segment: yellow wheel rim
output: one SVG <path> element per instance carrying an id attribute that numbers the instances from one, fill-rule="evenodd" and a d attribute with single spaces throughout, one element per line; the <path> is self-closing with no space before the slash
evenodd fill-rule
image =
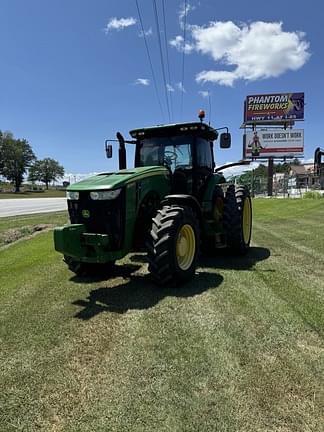
<path id="1" fill-rule="evenodd" d="M 249 244 L 251 235 L 252 214 L 251 202 L 249 198 L 245 198 L 243 206 L 243 217 L 242 221 L 243 229 L 243 239 L 245 244 Z"/>
<path id="2" fill-rule="evenodd" d="M 176 256 L 178 265 L 180 269 L 184 271 L 189 269 L 194 259 L 196 248 L 196 243 L 195 234 L 193 228 L 188 224 L 184 224 L 181 228 L 178 234 L 176 245 Z"/>

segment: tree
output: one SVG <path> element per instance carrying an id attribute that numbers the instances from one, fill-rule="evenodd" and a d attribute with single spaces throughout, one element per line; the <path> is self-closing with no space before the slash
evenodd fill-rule
<path id="1" fill-rule="evenodd" d="M 267 177 L 268 170 L 267 166 L 263 164 L 259 164 L 259 166 L 258 167 L 254 169 L 254 175 L 260 177 Z"/>
<path id="2" fill-rule="evenodd" d="M 277 173 L 282 173 L 289 174 L 290 170 L 292 165 L 301 165 L 301 163 L 299 159 L 295 158 L 292 161 L 280 163 L 274 165 L 274 172 Z"/>
<path id="3" fill-rule="evenodd" d="M 64 169 L 56 160 L 49 158 L 44 158 L 46 159 L 36 161 L 29 169 L 29 175 L 28 179 L 31 181 L 40 181 L 46 184 L 46 190 L 50 182 L 56 180 L 64 175 Z"/>
<path id="4" fill-rule="evenodd" d="M 34 153 L 28 141 L 24 139 L 14 139 L 12 133 L 8 132 L 0 132 L 0 174 L 10 181 L 14 183 L 15 187 L 15 192 L 19 192 L 25 174 L 28 168 L 36 158 Z"/>
<path id="5" fill-rule="evenodd" d="M 282 173 L 287 174 L 289 173 L 291 164 L 287 162 L 282 162 L 284 163 L 280 163 L 274 164 L 274 172 L 277 173 Z"/>

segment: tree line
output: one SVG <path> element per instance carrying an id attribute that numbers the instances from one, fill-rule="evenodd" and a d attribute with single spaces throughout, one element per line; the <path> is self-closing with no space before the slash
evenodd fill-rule
<path id="1" fill-rule="evenodd" d="M 25 139 L 16 139 L 11 132 L 2 132 L 0 129 L 0 175 L 2 176 L 14 184 L 15 192 L 19 192 L 25 176 L 28 170 L 28 180 L 32 182 L 39 181 L 45 184 L 47 190 L 50 182 L 55 181 L 64 175 L 64 168 L 56 160 L 49 158 L 38 160 L 29 142 Z"/>

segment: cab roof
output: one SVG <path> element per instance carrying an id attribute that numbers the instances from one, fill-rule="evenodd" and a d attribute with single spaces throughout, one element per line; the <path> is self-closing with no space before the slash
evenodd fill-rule
<path id="1" fill-rule="evenodd" d="M 194 135 L 199 136 L 208 140 L 212 141 L 216 140 L 218 136 L 218 132 L 213 128 L 205 123 L 197 122 L 191 122 L 187 123 L 180 123 L 161 125 L 156 125 L 156 126 L 134 129 L 129 132 L 132 138 L 139 139 L 154 137 L 172 136 L 181 135 Z"/>

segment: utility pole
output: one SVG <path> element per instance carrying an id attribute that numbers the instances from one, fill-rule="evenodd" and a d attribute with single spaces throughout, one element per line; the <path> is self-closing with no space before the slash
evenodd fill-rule
<path id="1" fill-rule="evenodd" d="M 269 157 L 268 162 L 268 196 L 272 196 L 273 194 L 273 179 L 274 165 L 274 161 L 273 157 Z"/>

